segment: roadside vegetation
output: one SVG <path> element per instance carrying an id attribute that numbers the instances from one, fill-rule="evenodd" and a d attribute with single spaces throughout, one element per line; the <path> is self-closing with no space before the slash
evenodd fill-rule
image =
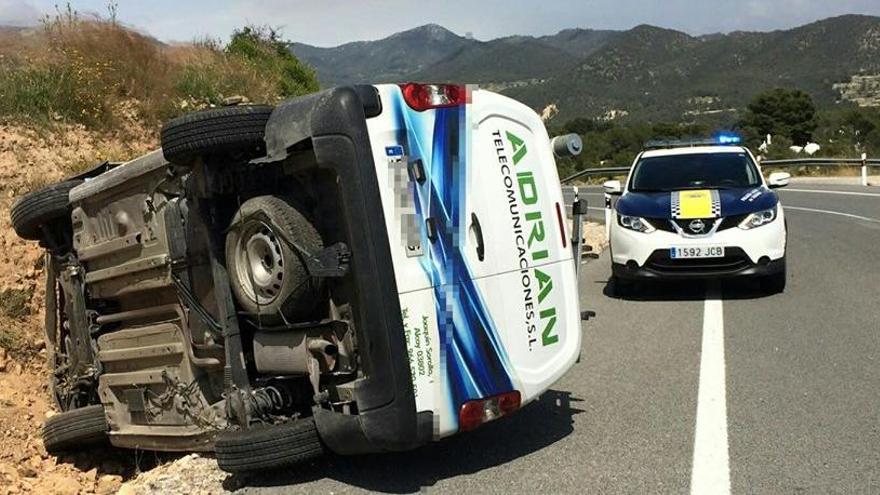
<path id="1" fill-rule="evenodd" d="M 560 176 L 565 177 L 586 168 L 628 166 L 647 141 L 655 139 L 679 139 L 708 137 L 722 130 L 739 134 L 753 151 L 767 159 L 804 158 L 810 155 L 793 151 L 790 147 L 816 143 L 821 147 L 814 157 L 859 158 L 863 152 L 872 158 L 880 158 L 880 107 L 862 107 L 846 104 L 839 108 L 819 110 L 810 95 L 800 90 L 779 88 L 761 93 L 752 100 L 738 121 L 720 125 L 706 122 L 676 123 L 620 122 L 581 118 L 571 120 L 553 130 L 552 133 L 576 133 L 581 135 L 585 144 L 583 153 L 578 158 L 559 160 Z M 854 168 L 817 169 L 806 167 L 792 172 L 800 174 L 829 173 L 856 173 Z M 763 150 L 759 149 L 769 133 L 772 141 Z"/>
<path id="2" fill-rule="evenodd" d="M 227 43 L 216 40 L 204 40 L 184 45 L 167 45 L 123 26 L 116 21 L 115 7 L 111 5 L 109 17 L 84 17 L 68 7 L 45 19 L 41 27 L 25 32 L 4 34 L 0 40 L 0 119 L 10 122 L 41 126 L 57 123 L 81 124 L 93 130 L 118 130 L 119 126 L 135 122 L 153 130 L 163 120 L 193 109 L 220 104 L 230 96 L 242 96 L 253 102 L 273 102 L 283 98 L 317 90 L 318 84 L 314 72 L 295 58 L 288 50 L 279 33 L 270 28 L 249 26 L 235 31 Z"/>

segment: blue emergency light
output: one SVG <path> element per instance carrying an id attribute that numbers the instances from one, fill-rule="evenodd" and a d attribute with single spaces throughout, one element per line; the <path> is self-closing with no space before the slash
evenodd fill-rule
<path id="1" fill-rule="evenodd" d="M 735 134 L 722 132 L 717 134 L 712 138 L 685 139 L 669 140 L 651 140 L 644 144 L 644 149 L 656 149 L 682 147 L 711 146 L 724 145 L 737 145 L 742 143 L 742 138 Z"/>
<path id="2" fill-rule="evenodd" d="M 724 145 L 729 144 L 738 144 L 742 142 L 742 138 L 738 135 L 727 133 L 721 133 L 716 136 L 716 140 L 718 144 Z"/>

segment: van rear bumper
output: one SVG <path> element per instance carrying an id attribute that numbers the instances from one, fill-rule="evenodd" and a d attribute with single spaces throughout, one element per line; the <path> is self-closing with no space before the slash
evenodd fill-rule
<path id="1" fill-rule="evenodd" d="M 314 415 L 321 438 L 330 449 L 339 454 L 410 450 L 432 439 L 432 413 L 417 414 L 399 301 L 386 226 L 365 118 L 381 113 L 381 102 L 373 86 L 351 86 L 335 88 L 283 102 L 273 111 L 266 128 L 267 162 L 286 160 L 290 148 L 311 144 L 318 168 L 333 172 L 338 178 L 341 214 L 352 257 L 350 268 L 354 293 L 353 316 L 364 377 L 356 381 L 355 392 L 359 415 L 346 415 L 317 407 Z"/>

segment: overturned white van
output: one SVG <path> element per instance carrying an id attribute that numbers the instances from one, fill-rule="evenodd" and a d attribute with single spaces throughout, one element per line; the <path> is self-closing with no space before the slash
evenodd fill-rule
<path id="1" fill-rule="evenodd" d="M 580 351 L 580 314 L 573 252 L 550 139 L 539 117 L 525 105 L 489 91 L 457 85 L 407 84 L 334 88 L 276 105 L 226 107 L 186 115 L 166 124 L 162 134 L 163 149 L 125 164 L 104 163 L 91 172 L 21 198 L 13 210 L 13 224 L 20 236 L 39 241 L 47 248 L 49 278 L 46 327 L 53 369 L 53 393 L 62 412 L 48 420 L 43 434 L 48 450 L 82 449 L 103 440 L 122 447 L 164 450 L 215 450 L 220 467 L 233 472 L 279 467 L 310 459 L 329 449 L 340 454 L 404 450 L 466 430 L 511 413 L 543 393 L 575 363 Z"/>

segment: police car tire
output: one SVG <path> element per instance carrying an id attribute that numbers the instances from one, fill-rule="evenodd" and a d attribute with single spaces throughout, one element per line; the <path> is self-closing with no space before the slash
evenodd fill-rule
<path id="1" fill-rule="evenodd" d="M 82 180 L 70 180 L 57 183 L 24 195 L 18 199 L 11 209 L 11 223 L 16 234 L 24 240 L 43 240 L 43 232 L 41 227 L 46 226 L 51 228 L 59 226 L 64 227 L 70 225 L 70 215 L 69 194 L 72 189 L 82 183 Z"/>
<path id="2" fill-rule="evenodd" d="M 92 405 L 56 414 L 47 419 L 42 430 L 42 438 L 47 452 L 52 453 L 79 450 L 100 444 L 107 440 L 109 428 L 102 405 Z"/>
<path id="3" fill-rule="evenodd" d="M 246 105 L 211 109 L 187 114 L 167 122 L 163 127 L 161 133 L 161 144 L 164 157 L 171 163 L 184 166 L 190 165 L 199 157 L 221 156 L 224 162 L 233 161 L 245 162 L 265 155 L 265 128 L 274 107 L 263 105 Z"/>
<path id="4" fill-rule="evenodd" d="M 625 280 L 619 277 L 613 277 L 612 284 L 613 292 L 616 297 L 623 297 L 630 296 L 634 292 L 635 286 L 635 282 L 629 280 Z"/>
<path id="5" fill-rule="evenodd" d="M 763 277 L 760 282 L 762 290 L 766 293 L 771 294 L 778 294 L 784 292 L 786 285 L 786 272 L 783 270 L 782 272 Z"/>
<path id="6" fill-rule="evenodd" d="M 296 465 L 320 458 L 325 452 L 313 418 L 302 418 L 278 425 L 266 425 L 253 427 L 249 429 L 221 433 L 215 443 L 215 455 L 219 466 L 222 470 L 232 473 L 244 473 L 262 470 L 273 470 Z"/>

